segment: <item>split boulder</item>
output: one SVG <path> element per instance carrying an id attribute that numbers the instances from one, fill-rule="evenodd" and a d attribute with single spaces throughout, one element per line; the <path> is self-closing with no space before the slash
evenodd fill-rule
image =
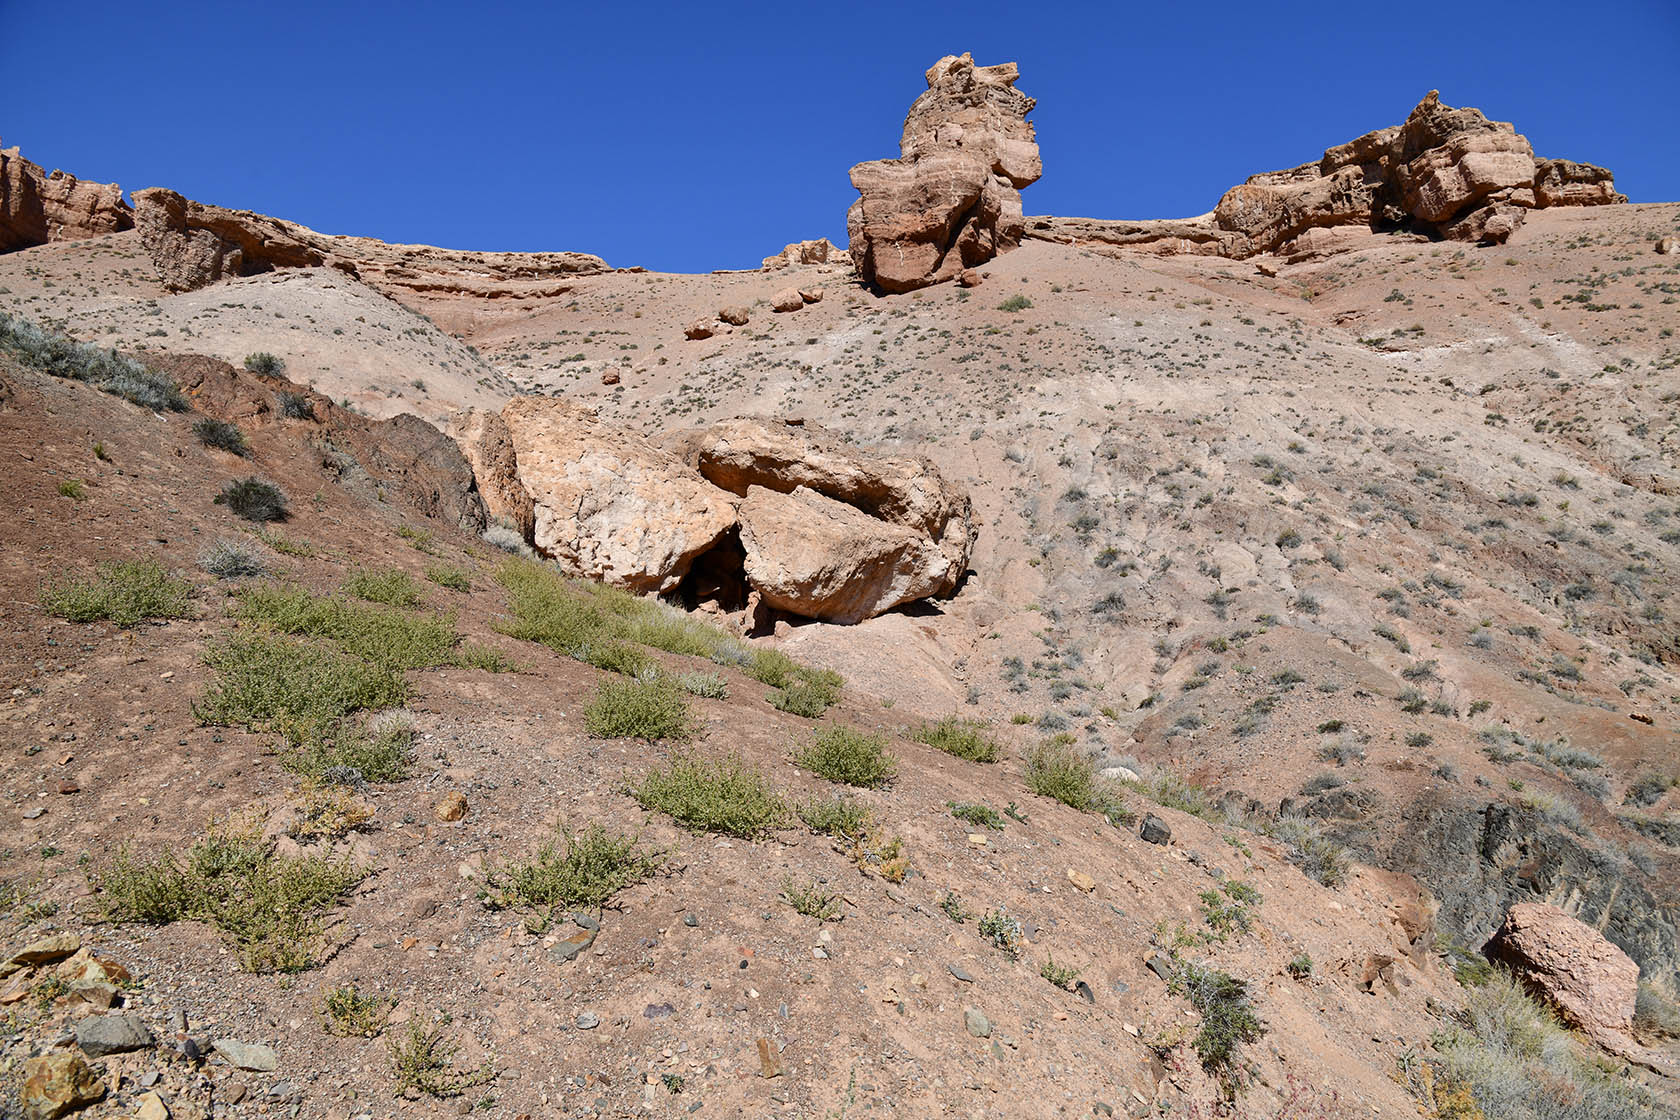
<path id="1" fill-rule="evenodd" d="M 1487 947 L 1490 957 L 1505 964 L 1523 984 L 1557 1009 L 1564 1019 L 1606 1048 L 1619 1052 L 1631 1045 L 1631 1031 L 1640 966 L 1596 930 L 1555 906 L 1538 903 L 1514 904 Z"/>

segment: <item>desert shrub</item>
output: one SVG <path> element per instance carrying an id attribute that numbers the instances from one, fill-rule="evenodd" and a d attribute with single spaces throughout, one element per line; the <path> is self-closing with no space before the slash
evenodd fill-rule
<path id="1" fill-rule="evenodd" d="M 612 834 L 597 822 L 575 834 L 562 828 L 529 859 L 492 872 L 487 879 L 485 901 L 493 907 L 517 907 L 535 910 L 546 916 L 556 910 L 603 907 L 621 890 L 646 880 L 665 864 L 665 852 L 641 850 L 638 837 Z"/>
<path id="2" fill-rule="evenodd" d="M 224 825 L 193 845 L 183 859 L 169 851 L 147 862 L 123 847 L 110 866 L 92 876 L 113 919 L 159 925 L 185 919 L 208 922 L 234 941 L 240 966 L 251 972 L 297 972 L 314 964 L 323 945 L 321 915 L 365 874 L 347 860 L 324 856 L 283 856 L 253 828 Z"/>
<path id="3" fill-rule="evenodd" d="M 288 514 L 287 501 L 280 487 L 253 477 L 228 482 L 214 500 L 216 504 L 223 505 L 237 515 L 253 522 L 269 522 L 286 520 Z"/>
<path id="4" fill-rule="evenodd" d="M 583 710 L 586 732 L 594 738 L 639 738 L 650 742 L 663 739 L 684 740 L 690 736 L 691 722 L 688 704 L 683 693 L 670 677 L 660 674 L 643 679 L 603 679 L 594 698 Z"/>
<path id="5" fill-rule="evenodd" d="M 964 760 L 985 763 L 996 762 L 1001 756 L 1001 747 L 987 732 L 988 725 L 985 721 L 949 716 L 933 724 L 923 726 L 910 734 L 912 738 Z"/>
<path id="6" fill-rule="evenodd" d="M 87 495 L 85 482 L 77 478 L 67 478 L 60 481 L 57 486 L 57 493 L 62 497 L 67 497 L 77 502 L 84 500 Z"/>
<path id="7" fill-rule="evenodd" d="M 1309 979 L 1313 973 L 1314 963 L 1308 953 L 1302 952 L 1290 959 L 1285 966 L 1286 972 L 1294 979 L 1299 981 Z"/>
<path id="8" fill-rule="evenodd" d="M 428 1027 L 417 1017 L 410 1020 L 405 1033 L 389 1041 L 398 1096 L 414 1098 L 424 1095 L 436 1098 L 458 1097 L 467 1090 L 493 1081 L 497 1072 L 488 1064 L 476 1070 L 465 1071 L 455 1068 L 454 1061 L 459 1048 L 446 1040 L 440 1027 Z"/>
<path id="9" fill-rule="evenodd" d="M 344 581 L 343 590 L 346 594 L 366 601 L 404 608 L 417 606 L 421 601 L 420 590 L 411 576 L 403 570 L 393 567 L 373 569 L 357 569 Z"/>
<path id="10" fill-rule="evenodd" d="M 1199 894 L 1205 921 L 1221 942 L 1231 933 L 1248 933 L 1252 927 L 1252 909 L 1262 901 L 1260 891 L 1245 883 L 1237 880 L 1223 882 L 1218 888 L 1209 888 Z"/>
<path id="11" fill-rule="evenodd" d="M 28 320 L 0 311 L 0 347 L 10 351 L 26 364 L 52 376 L 85 382 L 105 392 L 158 412 L 190 410 L 190 402 L 171 378 L 137 360 L 51 332 Z"/>
<path id="12" fill-rule="evenodd" d="M 1069 745 L 1051 740 L 1041 743 L 1029 750 L 1026 757 L 1025 775 L 1027 787 L 1034 793 L 1055 799 L 1079 811 L 1086 811 L 1094 807 L 1098 798 L 1095 771 L 1092 761 Z"/>
<path id="13" fill-rule="evenodd" d="M 708 760 L 686 754 L 674 756 L 665 766 L 651 770 L 628 791 L 644 808 L 665 813 L 689 829 L 731 835 L 750 839 L 760 837 L 785 822 L 788 806 L 761 771 L 732 753 L 719 760 Z"/>
<path id="14" fill-rule="evenodd" d="M 282 766 L 308 780 L 357 787 L 367 783 L 385 783 L 399 781 L 408 775 L 412 764 L 413 728 L 405 724 L 383 725 L 377 720 L 363 729 L 340 724 L 329 733 L 305 737 L 281 757 Z"/>
<path id="15" fill-rule="evenodd" d="M 1583 1054 L 1551 1013 L 1533 1000 L 1508 973 L 1494 968 L 1486 983 L 1468 990 L 1456 1027 L 1436 1034 L 1435 1047 L 1441 1070 L 1448 1083 L 1466 1088 L 1475 1105 L 1488 1120 L 1654 1120 L 1664 1114 L 1638 1082 L 1623 1079 Z"/>
<path id="16" fill-rule="evenodd" d="M 248 455 L 250 449 L 244 434 L 238 426 L 232 423 L 206 417 L 194 422 L 193 433 L 203 445 L 230 452 L 241 457 Z"/>
<path id="17" fill-rule="evenodd" d="M 815 798 L 795 805 L 794 810 L 799 819 L 814 832 L 827 835 L 838 840 L 853 842 L 860 841 L 874 829 L 873 814 L 869 807 L 850 798 L 841 796 L 829 799 Z"/>
<path id="18" fill-rule="evenodd" d="M 369 662 L 390 673 L 455 664 L 459 634 L 452 615 L 428 615 L 354 602 L 335 596 L 317 596 L 302 588 L 267 584 L 245 588 L 238 593 L 234 617 L 253 626 L 314 638 L 330 640 L 344 652 Z"/>
<path id="19" fill-rule="evenodd" d="M 1673 783 L 1667 776 L 1647 773 L 1635 780 L 1628 789 L 1624 797 L 1624 804 L 1640 807 L 1649 807 L 1661 799 Z"/>
<path id="20" fill-rule="evenodd" d="M 896 773 L 897 759 L 887 751 L 884 737 L 866 734 L 851 728 L 835 725 L 818 730 L 810 743 L 794 753 L 793 759 L 796 764 L 831 781 L 866 788 L 873 788 L 886 784 Z"/>
<path id="21" fill-rule="evenodd" d="M 675 678 L 679 687 L 688 694 L 704 698 L 719 699 L 726 698 L 728 694 L 728 683 L 720 674 L 695 671 L 680 674 Z"/>
<path id="22" fill-rule="evenodd" d="M 784 875 L 781 885 L 781 897 L 799 914 L 814 918 L 820 922 L 833 919 L 841 915 L 842 905 L 838 895 L 814 879 L 801 884 L 790 875 Z"/>
<path id="23" fill-rule="evenodd" d="M 172 576 L 155 560 L 113 562 L 100 565 L 92 578 L 72 578 L 42 587 L 40 597 L 43 608 L 50 614 L 74 622 L 110 621 L 125 629 L 151 619 L 175 619 L 189 617 L 190 584 Z"/>
<path id="24" fill-rule="evenodd" d="M 1001 907 L 981 917 L 978 924 L 978 931 L 981 937 L 988 941 L 996 948 L 1013 956 L 1019 956 L 1024 946 L 1025 935 L 1023 927 L 1019 920 L 1011 916 Z"/>
<path id="25" fill-rule="evenodd" d="M 280 734 L 296 746 L 324 739 L 350 713 L 364 709 L 374 710 L 400 705 L 408 698 L 408 685 L 399 675 L 318 642 L 261 632 L 237 633 L 212 643 L 204 657 L 217 678 L 192 709 L 200 724 L 230 725 Z"/>
<path id="26" fill-rule="evenodd" d="M 993 830 L 1002 830 L 1005 826 L 1003 817 L 985 804 L 949 801 L 947 806 L 953 817 L 977 827 L 983 827 Z"/>
<path id="27" fill-rule="evenodd" d="M 269 352 L 254 352 L 246 356 L 243 362 L 244 368 L 252 372 L 264 375 L 278 375 L 283 372 L 285 365 L 283 359 Z"/>
<path id="28" fill-rule="evenodd" d="M 330 1033 L 339 1037 L 370 1038 L 377 1036 L 383 1029 L 394 1003 L 389 998 L 360 992 L 355 985 L 344 985 L 329 989 L 323 996 L 321 1010 L 324 1028 Z"/>
<path id="29" fill-rule="evenodd" d="M 471 575 L 467 569 L 458 566 L 443 564 L 434 564 L 426 566 L 424 574 L 428 580 L 444 588 L 460 592 L 467 592 L 471 590 Z"/>
<path id="30" fill-rule="evenodd" d="M 1635 1028 L 1647 1035 L 1669 1038 L 1680 1038 L 1680 1006 L 1672 999 L 1646 981 L 1640 981 L 1637 986 L 1636 1001 L 1633 1022 Z"/>
<path id="31" fill-rule="evenodd" d="M 277 394 L 276 400 L 281 416 L 287 419 L 312 419 L 314 415 L 314 405 L 308 394 L 283 391 Z"/>
<path id="32" fill-rule="evenodd" d="M 1307 875 L 1326 886 L 1337 886 L 1344 880 L 1352 861 L 1346 849 L 1326 836 L 1318 823 L 1300 816 L 1283 816 L 1270 821 L 1259 822 L 1257 830 L 1281 842 L 1288 848 L 1291 861 Z"/>
<path id="33" fill-rule="evenodd" d="M 1069 967 L 1057 965 L 1052 955 L 1047 954 L 1047 960 L 1040 970 L 1041 977 L 1056 987 L 1068 991 L 1073 990 L 1078 983 L 1081 975 L 1079 970 Z"/>
<path id="34" fill-rule="evenodd" d="M 1187 962 L 1180 967 L 1171 984 L 1173 992 L 1188 999 L 1202 1018 L 1193 1044 L 1203 1068 L 1220 1083 L 1228 1098 L 1233 1096 L 1242 1076 L 1238 1053 L 1241 1044 L 1257 1042 L 1265 1031 L 1251 1004 L 1246 982 L 1217 969 Z"/>
<path id="35" fill-rule="evenodd" d="M 1031 299 L 1022 294 L 1016 294 L 1006 299 L 999 304 L 997 309 L 1009 313 L 1016 313 L 1034 306 Z"/>
<path id="36" fill-rule="evenodd" d="M 198 563 L 201 569 L 218 578 L 241 578 L 262 576 L 266 568 L 261 553 L 249 542 L 239 538 L 222 538 L 205 546 L 198 554 Z"/>
<path id="37" fill-rule="evenodd" d="M 814 670 L 801 665 L 778 650 L 754 650 L 743 668 L 747 675 L 775 689 L 769 700 L 778 709 L 808 718 L 818 718 L 838 700 L 844 679 L 831 670 Z"/>

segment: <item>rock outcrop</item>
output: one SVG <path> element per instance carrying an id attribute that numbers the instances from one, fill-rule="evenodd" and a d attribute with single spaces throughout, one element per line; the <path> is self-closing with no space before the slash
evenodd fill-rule
<path id="1" fill-rule="evenodd" d="M 1501 243 L 1518 230 L 1530 208 L 1621 203 L 1609 170 L 1568 160 L 1535 158 L 1528 140 L 1507 123 L 1490 121 L 1478 109 L 1446 107 L 1432 90 L 1400 125 L 1377 130 L 1325 151 L 1321 159 L 1292 169 L 1258 174 L 1227 191 L 1211 214 L 1180 221 L 1110 222 L 1087 219 L 1031 218 L 1029 235 L 1064 242 L 1096 242 L 1140 248 L 1159 253 L 1206 253 L 1239 259 L 1270 252 L 1298 259 L 1355 244 L 1359 232 L 1402 229 L 1453 240 Z"/>
<path id="2" fill-rule="evenodd" d="M 967 54 L 942 58 L 926 72 L 927 89 L 911 106 L 902 131 L 900 158 L 862 163 L 851 168 L 850 179 L 861 195 L 848 212 L 849 252 L 860 277 L 886 292 L 905 292 L 949 279 L 1019 243 L 1024 231 L 1019 190 L 1040 178 L 1042 166 L 1032 124 L 1025 119 L 1036 102 L 1014 88 L 1019 72 L 1014 62 L 979 68 Z"/>
<path id="3" fill-rule="evenodd" d="M 640 593 L 674 592 L 696 558 L 717 545 L 737 525 L 736 501 L 671 455 L 634 433 L 602 423 L 592 409 L 554 398 L 518 397 L 505 406 L 501 415 L 512 445 L 519 481 L 534 507 L 529 543 L 573 575 L 619 586 Z"/>
<path id="4" fill-rule="evenodd" d="M 838 262 L 845 258 L 847 252 L 825 238 L 790 243 L 778 254 L 764 258 L 761 266 L 762 270 L 770 271 L 795 266 Z"/>
<path id="5" fill-rule="evenodd" d="M 454 293 L 488 299 L 542 299 L 566 293 L 577 275 L 605 271 L 608 265 L 599 257 L 580 253 L 473 253 L 426 246 L 390 244 L 367 238 L 325 235 L 283 219 L 196 202 L 161 187 L 134 192 L 134 224 L 165 286 L 175 290 L 193 290 L 229 277 L 254 275 L 282 268 L 332 267 L 353 275 L 390 296 Z"/>
<path id="6" fill-rule="evenodd" d="M 801 487 L 858 509 L 871 518 L 907 529 L 934 545 L 934 552 L 926 556 L 934 577 L 928 596 L 950 594 L 965 574 L 977 531 L 968 495 L 946 480 L 926 459 L 868 454 L 818 426 L 744 418 L 720 422 L 696 436 L 691 443 L 698 471 L 712 483 L 744 498 L 752 486 L 787 493 Z"/>
<path id="7" fill-rule="evenodd" d="M 1629 956 L 1591 927 L 1550 904 L 1522 903 L 1512 906 L 1488 947 L 1489 955 L 1508 966 L 1516 977 L 1556 1008 L 1565 1020 L 1608 1049 L 1622 1051 L 1632 1043 L 1631 1032 L 1640 968 Z"/>
<path id="8" fill-rule="evenodd" d="M 827 432 L 794 423 L 744 419 L 675 434 L 659 444 L 601 422 L 592 410 L 555 398 L 516 398 L 499 413 L 457 413 L 453 425 L 491 514 L 518 526 L 528 543 L 572 574 L 646 593 L 679 594 L 688 601 L 713 600 L 730 610 L 753 601 L 790 614 L 843 623 L 857 622 L 914 600 L 952 594 L 965 574 L 976 531 L 968 497 L 921 459 L 866 454 Z"/>
<path id="9" fill-rule="evenodd" d="M 925 537 L 900 526 L 876 519 L 856 508 L 801 486 L 788 493 L 753 485 L 740 508 L 740 535 L 746 580 L 770 607 L 805 617 L 840 623 L 855 623 L 905 603 L 936 594 L 943 565 L 936 545 Z"/>
<path id="10" fill-rule="evenodd" d="M 53 242 L 89 238 L 133 228 L 133 213 L 117 184 L 86 182 L 58 169 L 46 174 L 41 167 L 22 157 L 18 148 L 0 149 L 0 253 Z"/>

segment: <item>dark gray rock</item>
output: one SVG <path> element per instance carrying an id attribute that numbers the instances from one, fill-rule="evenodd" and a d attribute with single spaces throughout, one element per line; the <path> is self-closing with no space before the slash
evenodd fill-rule
<path id="1" fill-rule="evenodd" d="M 88 1056 L 97 1057 L 147 1048 L 155 1044 L 155 1037 L 138 1016 L 130 1013 L 115 1013 L 86 1019 L 77 1024 L 75 1030 L 77 1044 Z"/>
<path id="2" fill-rule="evenodd" d="M 1150 843 L 1164 845 L 1170 841 L 1172 833 L 1166 822 L 1154 814 L 1150 814 L 1145 817 L 1141 825 L 1139 834 L 1141 838 Z"/>

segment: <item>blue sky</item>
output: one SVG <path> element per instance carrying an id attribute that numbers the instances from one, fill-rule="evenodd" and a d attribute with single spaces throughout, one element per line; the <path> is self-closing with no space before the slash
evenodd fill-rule
<path id="1" fill-rule="evenodd" d="M 1210 210 L 1224 189 L 1252 173 L 1298 164 L 1362 132 L 1399 121 L 1428 89 L 1516 124 L 1542 154 L 1605 164 L 1634 201 L 1680 200 L 1680 0 L 1536 0 L 1493 8 L 1239 0 L 1102 4 L 720 3 L 354 2 L 113 4 L 0 0 L 0 70 L 8 85 L 0 136 L 39 163 L 134 189 L 162 184 L 205 201 L 276 214 L 324 231 L 476 249 L 571 249 L 600 253 L 612 263 L 681 271 L 750 266 L 791 240 L 826 235 L 843 243 L 851 163 L 895 155 L 904 114 L 934 59 L 968 49 L 982 63 L 1018 60 L 1047 172 L 1023 194 L 1026 212 L 1128 219 L 1183 216 Z"/>

